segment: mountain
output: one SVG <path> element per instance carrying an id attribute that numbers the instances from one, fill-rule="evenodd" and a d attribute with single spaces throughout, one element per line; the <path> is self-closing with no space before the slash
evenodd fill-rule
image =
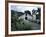
<path id="1" fill-rule="evenodd" d="M 20 16 L 24 14 L 23 12 L 19 12 L 17 11 L 11 10 L 11 14 L 17 14 L 15 15 Z"/>

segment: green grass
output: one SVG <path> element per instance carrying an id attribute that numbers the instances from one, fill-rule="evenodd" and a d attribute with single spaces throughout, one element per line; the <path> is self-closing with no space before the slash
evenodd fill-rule
<path id="1" fill-rule="evenodd" d="M 13 15 L 12 13 L 11 18 L 11 31 L 19 31 L 30 30 L 35 30 L 40 29 L 40 25 L 36 23 L 29 21 L 22 19 L 17 19 L 20 18 L 16 15 Z"/>

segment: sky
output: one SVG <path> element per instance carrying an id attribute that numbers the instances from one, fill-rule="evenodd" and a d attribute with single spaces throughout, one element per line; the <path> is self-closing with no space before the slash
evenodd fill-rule
<path id="1" fill-rule="evenodd" d="M 19 12 L 23 12 L 23 14 L 25 10 L 29 10 L 31 13 L 32 15 L 32 11 L 33 9 L 37 10 L 37 7 L 26 6 L 18 5 L 11 5 L 11 10 L 14 10 Z"/>

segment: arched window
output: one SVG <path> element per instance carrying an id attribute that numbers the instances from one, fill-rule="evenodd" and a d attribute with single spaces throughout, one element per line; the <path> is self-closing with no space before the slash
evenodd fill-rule
<path id="1" fill-rule="evenodd" d="M 25 17 L 25 20 L 27 20 L 27 17 Z"/>

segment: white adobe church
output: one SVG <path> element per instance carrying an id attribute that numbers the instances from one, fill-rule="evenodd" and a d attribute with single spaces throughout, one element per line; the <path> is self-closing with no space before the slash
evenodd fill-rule
<path id="1" fill-rule="evenodd" d="M 25 15 L 20 16 L 19 19 L 30 20 L 32 20 L 32 16 L 30 11 L 26 10 L 24 14 Z"/>

